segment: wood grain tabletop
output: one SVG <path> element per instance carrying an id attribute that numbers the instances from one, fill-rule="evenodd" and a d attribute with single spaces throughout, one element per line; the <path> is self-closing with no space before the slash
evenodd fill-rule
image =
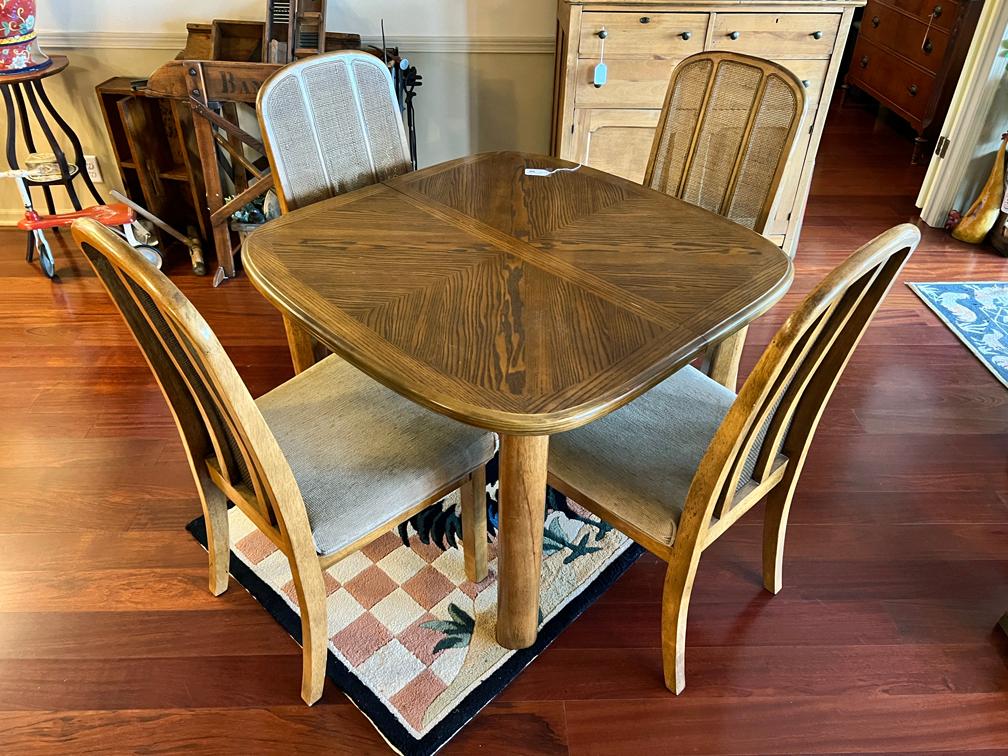
<path id="1" fill-rule="evenodd" d="M 769 308 L 790 287 L 793 264 L 772 242 L 712 213 L 589 167 L 543 177 L 525 175 L 525 168 L 574 168 L 566 161 L 515 152 L 497 152 L 464 158 L 415 172 L 287 214 L 249 235 L 243 251 L 244 266 L 255 286 L 282 311 L 300 322 L 314 337 L 382 383 L 427 407 L 470 424 L 512 434 L 542 435 L 578 427 L 627 403 L 693 359 L 705 346 L 731 334 Z"/>

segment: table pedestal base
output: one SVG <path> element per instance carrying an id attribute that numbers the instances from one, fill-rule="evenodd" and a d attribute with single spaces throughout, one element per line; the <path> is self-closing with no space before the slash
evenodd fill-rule
<path id="1" fill-rule="evenodd" d="M 521 650 L 534 644 L 538 632 L 539 597 L 543 542 L 543 531 L 549 436 L 515 436 L 501 435 L 499 476 L 498 597 L 497 640 L 502 647 Z"/>

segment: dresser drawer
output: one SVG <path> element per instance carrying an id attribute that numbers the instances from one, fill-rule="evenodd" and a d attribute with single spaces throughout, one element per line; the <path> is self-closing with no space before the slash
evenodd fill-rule
<path id="1" fill-rule="evenodd" d="M 792 71 L 802 83 L 805 89 L 808 114 L 814 114 L 818 107 L 822 95 L 829 64 L 828 60 L 812 59 L 814 60 L 777 60 L 780 64 Z"/>
<path id="2" fill-rule="evenodd" d="M 959 11 L 958 3 L 954 0 L 887 0 L 886 4 L 890 5 L 917 17 L 926 23 L 933 18 L 933 26 L 949 31 L 954 27 Z M 870 20 L 871 16 L 866 12 L 864 18 Z"/>
<path id="3" fill-rule="evenodd" d="M 838 31 L 841 18 L 840 14 L 828 13 L 733 13 L 716 13 L 713 25 L 711 49 L 743 53 L 771 59 L 794 58 L 827 58 L 831 55 Z"/>
<path id="4" fill-rule="evenodd" d="M 575 92 L 575 107 L 587 107 L 661 109 L 674 68 L 681 60 L 639 60 L 629 59 L 615 60 L 608 63 L 608 79 L 606 84 L 599 88 L 594 87 L 594 69 L 596 61 L 581 58 L 577 64 L 577 80 Z M 805 86 L 809 112 L 814 113 L 821 98 L 829 61 L 820 59 L 802 60 L 787 59 L 777 61 L 793 72 Z"/>
<path id="5" fill-rule="evenodd" d="M 648 109 L 659 109 L 663 106 L 664 100 L 674 67 L 679 63 L 681 59 L 618 59 L 607 62 L 608 74 L 607 83 L 600 87 L 594 87 L 594 70 L 597 60 L 578 59 L 575 92 L 575 107 L 637 108 Z"/>
<path id="6" fill-rule="evenodd" d="M 935 77 L 904 60 L 889 50 L 861 37 L 857 42 L 848 79 L 852 83 L 877 95 L 892 107 L 901 111 L 910 120 L 922 125 L 935 83 Z"/>
<path id="7" fill-rule="evenodd" d="M 583 14 L 579 46 L 579 57 L 592 59 L 597 63 L 602 51 L 602 41 L 598 34 L 604 29 L 606 34 L 604 53 L 606 60 L 625 58 L 673 58 L 680 59 L 703 50 L 709 18 L 708 13 L 649 13 L 642 12 L 588 12 Z"/>
<path id="8" fill-rule="evenodd" d="M 860 36 L 882 46 L 887 47 L 936 74 L 942 63 L 950 40 L 949 33 L 933 26 L 929 29 L 927 23 L 907 16 L 876 0 L 870 0 L 866 8 L 861 27 Z"/>

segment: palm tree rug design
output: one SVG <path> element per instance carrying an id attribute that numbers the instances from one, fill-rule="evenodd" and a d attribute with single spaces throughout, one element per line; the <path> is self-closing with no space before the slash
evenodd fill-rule
<path id="1" fill-rule="evenodd" d="M 326 574 L 330 639 L 327 672 L 330 681 L 345 693 L 398 753 L 422 756 L 434 753 L 491 701 L 642 554 L 641 547 L 556 491 L 548 490 L 545 516 L 539 639 L 532 648 L 510 652 L 495 642 L 496 590 L 497 459 L 493 459 L 487 470 L 490 575 L 477 585 L 465 578 L 458 493 L 412 517 L 408 522 L 329 568 Z M 300 643 L 298 606 L 286 557 L 236 508 L 230 509 L 231 575 Z M 206 532 L 203 517 L 186 527 L 205 548 Z"/>

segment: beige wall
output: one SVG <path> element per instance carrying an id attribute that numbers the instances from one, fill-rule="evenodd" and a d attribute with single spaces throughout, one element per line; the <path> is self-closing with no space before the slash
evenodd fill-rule
<path id="1" fill-rule="evenodd" d="M 423 166 L 485 150 L 514 149 L 537 152 L 548 151 L 553 63 L 549 39 L 552 34 L 553 4 L 547 0 L 344 0 L 331 4 L 329 29 L 374 34 L 380 14 L 384 12 L 389 44 L 399 43 L 393 30 L 405 27 L 402 50 L 419 68 L 425 79 L 416 99 L 419 157 Z M 209 4 L 192 0 L 133 2 L 106 0 L 70 4 L 59 0 L 39 0 L 40 36 L 47 51 L 68 54 L 72 63 L 65 73 L 46 81 L 54 103 L 79 133 L 87 153 L 97 155 L 105 180 L 100 192 L 120 185 L 93 87 L 112 76 L 144 77 L 173 57 L 182 45 L 186 21 L 210 21 L 201 10 Z M 216 18 L 262 18 L 265 0 L 228 0 L 212 3 Z M 13 223 L 20 215 L 20 201 L 12 184 L 0 182 L 0 223 Z M 69 209 L 61 189 L 55 191 L 62 196 L 61 209 Z"/>

